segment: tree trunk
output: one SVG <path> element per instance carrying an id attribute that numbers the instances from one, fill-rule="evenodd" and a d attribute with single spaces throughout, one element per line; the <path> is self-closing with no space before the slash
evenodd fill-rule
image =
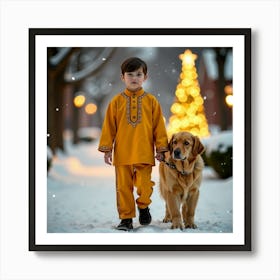
<path id="1" fill-rule="evenodd" d="M 47 95 L 47 144 L 51 149 L 54 155 L 56 152 L 57 143 L 56 145 L 55 127 L 55 120 L 53 111 L 55 107 L 55 93 L 54 95 L 55 90 L 55 86 L 54 75 L 52 75 L 49 70 L 47 76 L 48 76 Z"/>
<path id="2" fill-rule="evenodd" d="M 71 56 L 78 48 L 72 48 L 68 54 L 56 65 L 52 65 L 50 62 L 51 58 L 56 52 L 56 48 L 47 48 L 47 59 L 48 63 L 47 72 L 47 127 L 47 136 L 48 134 L 47 143 L 55 155 L 57 147 L 64 150 L 63 138 L 64 122 L 63 106 L 64 94 L 63 95 L 65 84 L 63 76 L 69 60 Z"/>
<path id="3" fill-rule="evenodd" d="M 79 142 L 79 138 L 78 134 L 79 124 L 80 116 L 79 114 L 80 108 L 75 107 L 77 106 L 72 105 L 73 107 L 73 118 L 72 122 L 73 140 L 73 144 L 78 144 Z M 74 101 L 76 91 L 78 90 L 77 86 L 74 86 L 73 89 L 73 98 L 72 98 Z"/>
<path id="4" fill-rule="evenodd" d="M 226 85 L 226 82 L 224 73 L 224 69 L 226 57 L 229 50 L 230 49 L 224 48 L 215 48 L 216 58 L 217 63 L 218 67 L 218 75 L 217 88 L 218 98 L 217 98 L 219 105 L 218 107 L 220 111 L 219 113 L 220 121 L 220 126 L 221 130 L 227 130 L 228 128 L 228 120 L 227 113 L 228 109 L 226 104 L 225 101 L 225 94 L 224 89 Z"/>
<path id="5" fill-rule="evenodd" d="M 55 107 L 53 113 L 55 117 L 55 127 L 56 143 L 56 147 L 64 151 L 64 141 L 63 137 L 64 127 L 64 116 L 63 112 L 64 98 L 64 92 L 65 84 L 63 80 L 63 73 L 60 73 L 59 77 L 56 79 L 55 92 L 55 100 L 56 98 Z"/>

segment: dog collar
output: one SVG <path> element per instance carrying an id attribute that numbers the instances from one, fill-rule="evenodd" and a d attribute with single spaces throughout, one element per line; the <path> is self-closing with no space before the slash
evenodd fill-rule
<path id="1" fill-rule="evenodd" d="M 176 170 L 176 171 L 182 175 L 187 176 L 185 175 L 189 175 L 189 173 L 185 171 L 184 171 L 184 167 L 183 170 L 183 171 L 180 171 L 177 169 L 175 164 L 168 162 L 164 159 L 163 162 L 169 167 Z M 182 160 L 182 164 L 183 166 L 183 162 Z"/>

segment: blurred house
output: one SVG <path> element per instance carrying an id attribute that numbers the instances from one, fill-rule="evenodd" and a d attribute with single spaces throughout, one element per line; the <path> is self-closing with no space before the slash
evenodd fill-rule
<path id="1" fill-rule="evenodd" d="M 218 73 L 218 67 L 215 59 L 215 53 L 211 48 L 203 50 L 198 71 L 199 79 L 200 83 L 201 93 L 204 99 L 204 104 L 205 112 L 209 125 L 218 127 L 221 122 L 221 114 L 219 108 L 219 102 L 216 101 L 219 97 L 217 93 L 218 87 L 219 78 Z M 232 85 L 233 77 L 232 52 L 229 52 L 226 59 L 224 71 L 225 83 L 230 86 Z M 228 110 L 226 116 L 229 129 L 232 125 L 232 109 L 227 105 Z M 227 96 L 225 91 L 224 98 Z M 225 98 L 224 101 L 225 104 Z"/>

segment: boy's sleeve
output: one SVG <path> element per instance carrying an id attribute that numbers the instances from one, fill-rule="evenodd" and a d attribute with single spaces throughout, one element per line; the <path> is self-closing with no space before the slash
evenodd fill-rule
<path id="1" fill-rule="evenodd" d="M 102 152 L 107 152 L 112 151 L 115 138 L 116 134 L 116 117 L 115 119 L 116 114 L 116 110 L 114 102 L 110 102 L 107 109 L 102 128 L 100 140 L 98 150 Z"/>
<path id="2" fill-rule="evenodd" d="M 156 148 L 156 152 L 164 152 L 168 151 L 168 140 L 164 121 L 161 107 L 158 101 L 154 99 L 153 106 L 153 129 L 154 141 Z"/>

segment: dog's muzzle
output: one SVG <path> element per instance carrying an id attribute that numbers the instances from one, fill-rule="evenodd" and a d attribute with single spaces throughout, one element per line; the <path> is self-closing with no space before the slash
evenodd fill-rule
<path id="1" fill-rule="evenodd" d="M 176 159 L 180 160 L 184 160 L 187 158 L 184 158 L 186 157 L 182 158 L 181 150 L 178 148 L 174 150 L 173 153 L 173 158 Z"/>

